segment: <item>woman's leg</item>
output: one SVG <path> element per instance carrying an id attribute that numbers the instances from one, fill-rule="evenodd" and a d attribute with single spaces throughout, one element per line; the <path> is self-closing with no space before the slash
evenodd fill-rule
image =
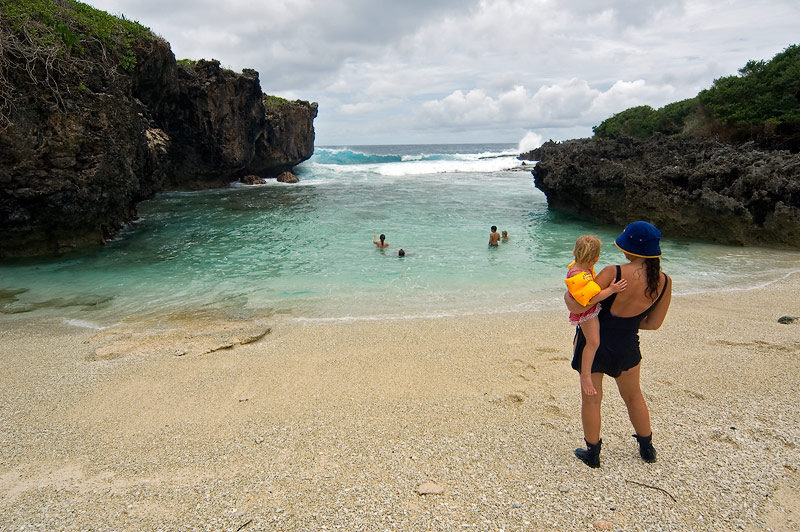
<path id="1" fill-rule="evenodd" d="M 581 408 L 582 421 L 584 433 L 584 437 L 587 443 L 595 444 L 600 441 L 601 418 L 602 387 L 603 373 L 591 373 L 592 382 L 597 393 L 594 395 L 581 394 L 582 403 Z"/>
<path id="2" fill-rule="evenodd" d="M 635 367 L 623 372 L 616 380 L 619 392 L 627 408 L 630 420 L 638 436 L 650 436 L 652 432 L 650 422 L 649 410 L 641 391 L 640 386 L 640 363 Z"/>

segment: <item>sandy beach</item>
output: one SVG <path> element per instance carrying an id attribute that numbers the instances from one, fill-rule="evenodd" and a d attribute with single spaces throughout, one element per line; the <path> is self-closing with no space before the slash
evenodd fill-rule
<path id="1" fill-rule="evenodd" d="M 662 330 L 643 332 L 642 386 L 651 411 L 658 462 L 650 465 L 640 461 L 625 410 L 612 379 L 605 379 L 602 467 L 592 471 L 572 455 L 582 442 L 577 375 L 569 368 L 571 332 L 565 311 L 486 315 L 458 318 L 339 322 L 302 322 L 264 317 L 222 321 L 200 315 L 153 323 L 124 322 L 105 332 L 68 325 L 56 318 L 0 314 L 0 530 L 468 530 L 777 531 L 800 530 L 800 409 L 797 401 L 800 379 L 794 365 L 800 355 L 800 322 L 779 324 L 780 315 L 800 316 L 800 274 L 756 290 L 676 297 Z"/>

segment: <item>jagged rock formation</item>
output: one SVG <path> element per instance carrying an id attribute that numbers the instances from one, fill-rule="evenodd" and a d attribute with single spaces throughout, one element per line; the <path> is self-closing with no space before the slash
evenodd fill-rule
<path id="1" fill-rule="evenodd" d="M 278 175 L 276 179 L 277 181 L 285 183 L 299 183 L 299 178 L 295 174 L 289 171 L 285 171 Z"/>
<path id="2" fill-rule="evenodd" d="M 167 68 L 166 90 L 152 90 L 152 83 L 134 88 L 133 94 L 153 110 L 153 120 L 164 129 L 172 144 L 167 163 L 164 187 L 181 189 L 223 186 L 235 179 L 251 174 L 273 178 L 310 157 L 314 148 L 313 120 L 317 113 L 317 104 L 300 101 L 290 102 L 262 94 L 257 71 L 246 69 L 240 74 L 220 68 L 219 62 L 201 60 L 190 66 L 178 64 L 176 69 Z M 143 67 L 149 78 L 152 70 L 157 75 L 164 62 L 159 59 L 154 69 Z"/>
<path id="3" fill-rule="evenodd" d="M 0 15 L 0 130 L 0 258 L 54 254 L 98 244 L 117 233 L 123 224 L 136 217 L 136 204 L 163 189 L 188 189 L 221 186 L 248 174 L 273 178 L 313 155 L 315 103 L 268 98 L 262 93 L 257 72 L 248 69 L 239 74 L 220 68 L 219 61 L 176 62 L 168 43 L 152 35 L 136 39 L 131 45 L 135 68 L 121 68 L 119 60 L 99 39 L 84 37 L 92 31 L 71 20 L 64 38 L 80 36 L 81 53 L 72 55 L 76 47 L 58 50 L 26 50 L 36 44 Z"/>
<path id="4" fill-rule="evenodd" d="M 255 154 L 248 167 L 256 174 L 274 177 L 282 174 L 309 157 L 314 148 L 314 135 L 313 122 L 307 117 L 317 115 L 317 105 L 304 102 L 274 102 L 272 98 L 265 98 L 264 107 L 264 125 L 255 141 Z"/>
<path id="5" fill-rule="evenodd" d="M 247 185 L 256 185 L 265 184 L 266 180 L 261 177 L 256 175 L 250 174 L 240 178 L 240 183 Z"/>
<path id="6" fill-rule="evenodd" d="M 728 244 L 756 244 L 800 248 L 800 155 L 784 151 L 764 151 L 751 144 L 726 144 L 705 140 L 657 135 L 646 140 L 623 138 L 614 140 L 580 139 L 557 143 L 551 141 L 520 158 L 538 161 L 533 171 L 536 186 L 546 194 L 549 208 L 577 213 L 604 222 L 621 226 L 639 219 L 653 222 L 668 236 L 698 238 Z"/>

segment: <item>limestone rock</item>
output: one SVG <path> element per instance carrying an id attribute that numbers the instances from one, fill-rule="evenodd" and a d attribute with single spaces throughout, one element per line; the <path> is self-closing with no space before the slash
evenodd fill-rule
<path id="1" fill-rule="evenodd" d="M 241 183 L 248 185 L 253 185 L 264 184 L 266 181 L 262 178 L 253 174 L 242 177 L 240 180 Z"/>
<path id="2" fill-rule="evenodd" d="M 551 141 L 520 157 L 538 161 L 533 171 L 535 186 L 546 194 L 549 208 L 573 212 L 592 217 L 597 221 L 623 227 L 634 220 L 645 220 L 656 224 L 665 236 L 695 238 L 729 244 L 761 244 L 800 249 L 800 154 L 785 151 L 760 149 L 754 144 L 726 144 L 714 141 L 681 137 L 655 136 L 646 140 L 627 138 L 613 140 L 581 139 L 557 143 Z"/>
<path id="3" fill-rule="evenodd" d="M 4 65 L 0 96 L 15 104 L 0 109 L 0 258 L 57 254 L 98 245 L 117 235 L 123 225 L 137 218 L 136 205 L 165 189 L 193 189 L 223 186 L 251 173 L 271 179 L 313 155 L 315 103 L 274 99 L 279 105 L 268 105 L 256 71 L 247 68 L 239 74 L 221 67 L 219 61 L 177 62 L 167 42 L 153 34 L 137 36 L 130 44 L 136 68 L 121 68 L 119 52 L 105 48 L 97 38 L 83 39 L 80 62 L 71 54 L 39 55 L 20 29 L 14 27 L 0 9 L 0 32 L 6 42 L 0 48 L 0 65 Z M 82 26 L 77 16 L 67 20 L 74 34 L 92 35 L 96 29 Z M 59 72 L 57 84 L 45 81 L 46 72 Z M 63 10 L 74 9 L 73 4 L 65 3 Z M 50 31 L 42 25 L 36 31 Z M 70 15 L 57 11 L 60 18 Z"/>
<path id="4" fill-rule="evenodd" d="M 293 172 L 285 171 L 276 177 L 277 181 L 285 183 L 298 183 L 299 179 Z"/>
<path id="5" fill-rule="evenodd" d="M 170 138 L 163 130 L 156 128 L 148 128 L 145 132 L 148 147 L 154 156 L 159 157 L 164 157 L 168 152 L 170 145 Z"/>
<path id="6" fill-rule="evenodd" d="M 118 325 L 98 333 L 90 342 L 95 345 L 94 353 L 88 360 L 105 360 L 129 356 L 192 356 L 205 355 L 234 348 L 255 342 L 263 338 L 271 332 L 271 328 L 260 320 L 221 317 L 212 312 L 203 313 L 194 315 L 177 314 L 158 317 L 153 323 L 138 323 L 134 326 Z"/>
<path id="7" fill-rule="evenodd" d="M 312 120 L 317 116 L 318 104 L 300 100 L 275 102 L 265 97 L 263 101 L 263 129 L 259 130 L 259 135 L 256 139 L 254 155 L 248 166 L 250 172 L 267 177 L 276 177 L 282 172 L 291 169 L 313 155 L 315 134 Z"/>

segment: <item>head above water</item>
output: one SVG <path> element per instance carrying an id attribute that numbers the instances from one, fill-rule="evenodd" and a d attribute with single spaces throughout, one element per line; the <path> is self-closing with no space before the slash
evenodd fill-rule
<path id="1" fill-rule="evenodd" d="M 496 232 L 497 231 L 497 227 L 493 225 L 492 227 L 491 225 L 491 230 L 492 232 Z"/>
<path id="2" fill-rule="evenodd" d="M 385 238 L 385 234 L 380 234 L 379 238 L 382 243 L 384 242 L 386 237 Z"/>
<path id="3" fill-rule="evenodd" d="M 399 256 L 403 257 L 405 256 L 405 252 L 403 248 L 399 249 L 398 254 Z"/>
<path id="4" fill-rule="evenodd" d="M 601 241 L 595 235 L 581 235 L 576 241 L 573 251 L 573 255 L 577 263 L 583 263 L 594 262 L 599 258 L 601 249 Z"/>
<path id="5" fill-rule="evenodd" d="M 615 245 L 622 251 L 627 254 L 635 257 L 644 258 L 654 258 L 661 257 L 662 253 L 660 247 L 661 232 L 651 223 L 643 221 L 637 221 L 628 225 L 615 241 Z"/>

